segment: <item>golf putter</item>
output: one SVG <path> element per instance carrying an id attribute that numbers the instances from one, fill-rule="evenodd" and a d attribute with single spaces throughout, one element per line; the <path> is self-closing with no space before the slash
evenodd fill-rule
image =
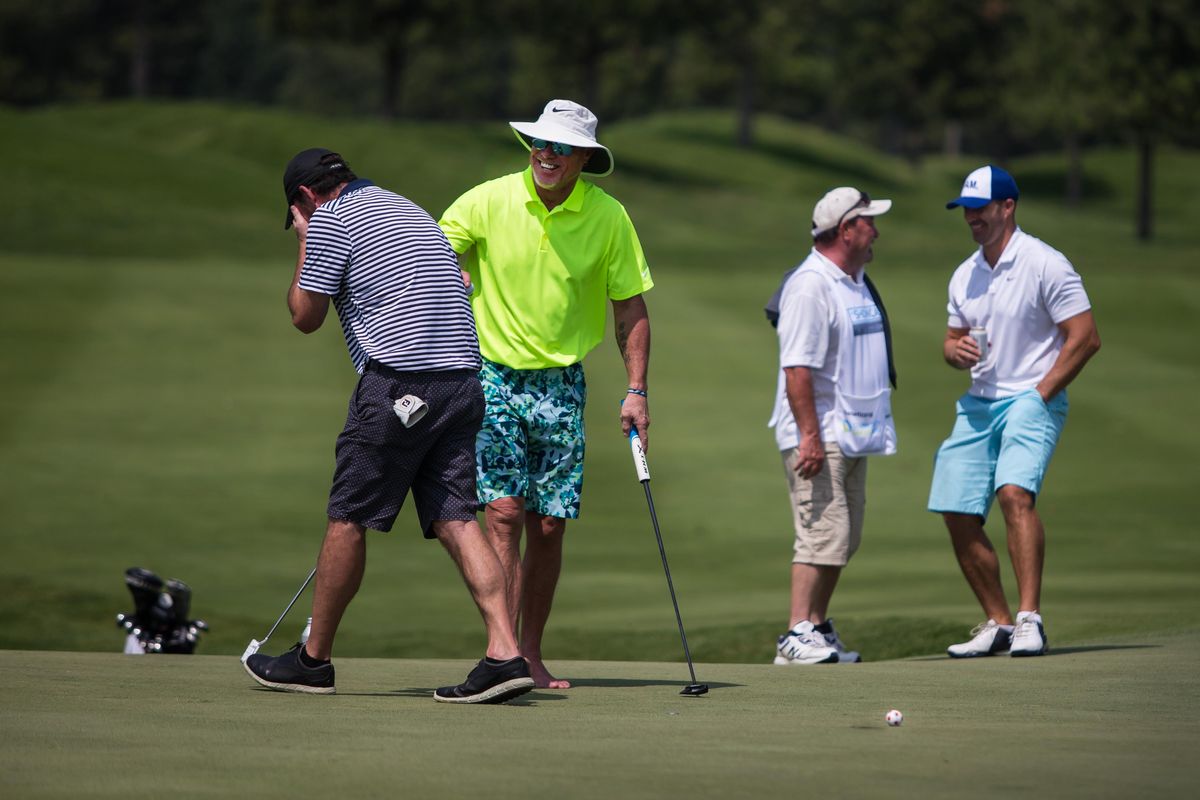
<path id="1" fill-rule="evenodd" d="M 661 535 L 650 488 L 650 475 L 647 460 L 636 427 L 631 426 L 629 437 L 633 459 L 638 478 L 645 490 L 649 511 L 673 605 L 681 639 L 692 683 L 684 687 L 680 694 L 684 696 L 701 696 L 709 691 L 708 685 L 697 682 L 692 659 L 688 645 Z"/>
<path id="2" fill-rule="evenodd" d="M 283 620 L 312 580 L 316 571 L 316 567 L 314 567 L 275 623 L 262 640 L 252 639 L 243 653 L 240 660 L 244 665 L 248 658 L 258 652 L 259 648 L 266 643 L 279 625 Z"/>

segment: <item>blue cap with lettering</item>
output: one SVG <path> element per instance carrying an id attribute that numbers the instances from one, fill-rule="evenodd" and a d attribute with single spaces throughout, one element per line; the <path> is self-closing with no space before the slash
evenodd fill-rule
<path id="1" fill-rule="evenodd" d="M 1015 200 L 1019 199 L 1019 192 L 1015 181 L 1009 173 L 998 167 L 988 165 L 974 170 L 965 178 L 959 197 L 947 203 L 946 208 L 951 209 L 961 206 L 969 208 L 980 208 L 995 200 L 1011 199 Z"/>

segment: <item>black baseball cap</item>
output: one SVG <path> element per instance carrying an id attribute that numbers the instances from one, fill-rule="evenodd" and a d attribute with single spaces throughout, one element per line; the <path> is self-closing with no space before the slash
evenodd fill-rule
<path id="1" fill-rule="evenodd" d="M 286 212 L 285 229 L 292 227 L 291 205 L 293 198 L 302 185 L 307 185 L 323 175 L 336 169 L 346 168 L 344 161 L 333 151 L 323 148 L 310 148 L 297 153 L 289 162 L 284 172 L 283 181 L 285 193 L 285 201 L 288 205 Z M 337 155 L 339 159 L 323 165 L 320 160 L 327 155 Z"/>

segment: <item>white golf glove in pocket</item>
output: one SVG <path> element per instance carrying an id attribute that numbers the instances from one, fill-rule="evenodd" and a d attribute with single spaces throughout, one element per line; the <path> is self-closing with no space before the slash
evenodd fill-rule
<path id="1" fill-rule="evenodd" d="M 405 395 L 394 402 L 394 411 L 406 428 L 410 428 L 422 419 L 428 413 L 428 405 L 421 399 L 412 395 Z"/>

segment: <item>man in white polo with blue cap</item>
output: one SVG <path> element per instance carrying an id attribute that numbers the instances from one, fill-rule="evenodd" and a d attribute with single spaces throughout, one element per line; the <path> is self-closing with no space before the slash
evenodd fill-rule
<path id="1" fill-rule="evenodd" d="M 1004 170 L 989 164 L 968 174 L 958 197 L 946 204 L 948 209 L 960 207 L 979 249 L 956 269 L 949 283 L 948 327 L 943 347 L 944 360 L 953 368 L 970 371 L 971 386 L 958 401 L 954 429 L 937 452 L 928 509 L 943 515 L 960 566 L 987 619 L 973 630 L 970 640 L 948 647 L 950 657 L 967 658 L 1007 653 L 1013 656 L 1039 656 L 1049 649 L 1040 609 L 1045 535 L 1035 504 L 1068 413 L 1067 387 L 1101 345 L 1082 279 L 1063 254 L 1019 229 L 1014 215 L 1019 196 L 1015 179 Z M 983 528 L 994 497 L 998 501 L 1007 530 L 1007 544 L 1018 587 L 1018 613 L 1012 617 L 1001 583 L 998 557 Z"/>
<path id="2" fill-rule="evenodd" d="M 476 446 L 479 500 L 485 507 L 487 533 L 506 571 L 510 614 L 519 630 L 519 646 L 538 688 L 569 688 L 570 682 L 553 677 L 544 664 L 541 645 L 560 572 L 566 522 L 580 513 L 584 452 L 583 409 L 587 393 L 581 360 L 603 339 L 607 304 L 612 304 L 617 343 L 627 369 L 628 391 L 619 415 L 625 435 L 635 425 L 645 445 L 649 428 L 647 378 L 650 338 L 649 316 L 641 294 L 654 286 L 636 233 L 624 206 L 583 176 L 603 177 L 613 172 L 613 154 L 596 140 L 597 116 L 574 101 L 552 99 L 535 122 L 510 122 L 516 137 L 529 153 L 526 169 L 477 185 L 455 201 L 439 221 L 469 279 L 483 362 L 480 376 L 486 399 L 485 419 Z"/>

